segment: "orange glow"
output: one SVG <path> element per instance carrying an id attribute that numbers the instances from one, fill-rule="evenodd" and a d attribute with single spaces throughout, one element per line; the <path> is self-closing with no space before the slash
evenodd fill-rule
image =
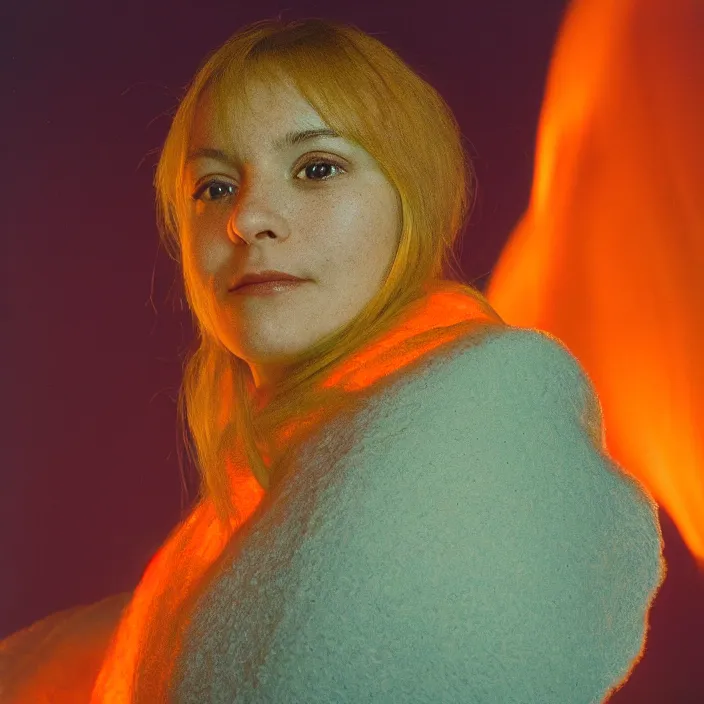
<path id="1" fill-rule="evenodd" d="M 541 329 L 561 339 L 579 359 L 592 379 L 603 406 L 607 449 L 623 469 L 640 481 L 674 521 L 701 570 L 704 566 L 704 241 L 704 56 L 701 46 L 702 6 L 697 0 L 576 0 L 565 19 L 553 58 L 540 123 L 530 206 L 502 252 L 486 295 L 508 324 Z"/>
<path id="2" fill-rule="evenodd" d="M 247 467 L 239 447 L 233 454 L 229 468 L 233 486 L 233 498 L 241 517 L 240 522 L 225 526 L 220 523 L 210 502 L 201 502 L 173 532 L 149 565 L 113 637 L 94 688 L 91 700 L 92 704 L 120 704 L 165 701 L 174 662 L 191 604 L 200 584 L 207 582 L 208 571 L 231 545 L 231 537 L 246 534 L 245 523 L 256 511 L 266 509 L 267 496 Z M 427 297 L 407 310 L 399 324 L 334 370 L 325 380 L 323 387 L 338 386 L 350 391 L 360 390 L 421 358 L 435 347 L 466 335 L 470 329 L 483 323 L 502 324 L 492 311 L 451 282 L 441 282 Z M 296 418 L 278 431 L 277 442 L 306 426 L 320 422 L 325 417 L 324 410 L 313 418 Z"/>
<path id="3" fill-rule="evenodd" d="M 406 309 L 403 320 L 377 342 L 360 351 L 328 376 L 322 387 L 338 385 L 349 391 L 360 389 L 369 386 L 379 379 L 414 362 L 436 348 L 466 334 L 477 322 L 486 320 L 501 323 L 494 311 L 477 299 L 463 294 L 450 281 L 443 281 L 440 285 L 425 287 L 430 296 L 421 299 Z M 425 340 L 420 336 L 428 332 Z"/>

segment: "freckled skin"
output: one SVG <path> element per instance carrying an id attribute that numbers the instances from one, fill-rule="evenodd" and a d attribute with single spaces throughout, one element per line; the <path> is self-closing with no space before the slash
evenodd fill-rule
<path id="1" fill-rule="evenodd" d="M 359 146 L 339 137 L 319 136 L 296 145 L 275 146 L 275 141 L 290 132 L 328 127 L 306 100 L 289 83 L 257 83 L 248 91 L 248 108 L 236 124 L 219 133 L 206 93 L 200 101 L 189 143 L 189 152 L 201 148 L 216 148 L 231 156 L 233 165 L 211 157 L 200 157 L 186 164 L 186 194 L 191 197 L 207 182 L 217 180 L 194 201 L 190 199 L 184 234 L 184 246 L 192 254 L 197 282 L 211 298 L 215 312 L 217 333 L 229 351 L 248 362 L 257 388 L 274 384 L 284 371 L 287 359 L 353 319 L 380 289 L 392 263 L 400 235 L 400 205 L 396 191 L 373 158 Z M 260 297 L 236 295 L 226 290 L 244 271 L 277 269 L 311 281 L 280 294 Z"/>

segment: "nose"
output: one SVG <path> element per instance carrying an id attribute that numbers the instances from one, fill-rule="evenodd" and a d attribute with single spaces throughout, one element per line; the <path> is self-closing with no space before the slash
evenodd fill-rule
<path id="1" fill-rule="evenodd" d="M 289 234 L 288 223 L 283 211 L 284 204 L 281 193 L 277 192 L 275 185 L 263 180 L 251 176 L 243 180 L 235 205 L 228 223 L 228 233 L 233 242 L 237 243 L 243 241 L 251 245 L 256 241 L 268 238 L 286 238 Z"/>

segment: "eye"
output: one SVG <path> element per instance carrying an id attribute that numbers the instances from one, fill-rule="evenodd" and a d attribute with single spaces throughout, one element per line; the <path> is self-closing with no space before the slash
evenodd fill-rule
<path id="1" fill-rule="evenodd" d="M 329 160 L 318 158 L 309 162 L 296 174 L 296 178 L 302 178 L 300 174 L 305 174 L 305 179 L 316 181 L 327 180 L 341 173 L 346 173 L 341 165 Z"/>
<path id="2" fill-rule="evenodd" d="M 236 191 L 236 185 L 228 182 L 217 180 L 210 180 L 201 185 L 192 196 L 193 201 L 204 200 L 208 202 L 220 200 L 228 196 L 234 195 Z M 202 197 L 207 194 L 207 198 Z"/>

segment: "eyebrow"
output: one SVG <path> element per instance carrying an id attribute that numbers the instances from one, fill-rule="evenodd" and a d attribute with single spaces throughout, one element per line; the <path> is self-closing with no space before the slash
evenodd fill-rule
<path id="1" fill-rule="evenodd" d="M 320 128 L 297 131 L 293 131 L 274 141 L 273 145 L 276 150 L 282 150 L 320 137 L 341 138 L 339 134 L 333 130 L 328 128 Z M 235 160 L 223 151 L 218 149 L 208 147 L 204 147 L 189 152 L 186 158 L 186 163 L 199 158 L 208 158 L 217 160 L 235 167 Z"/>
<path id="2" fill-rule="evenodd" d="M 291 147 L 306 141 L 312 140 L 321 137 L 340 138 L 340 134 L 329 128 L 320 128 L 291 132 L 287 133 L 284 137 L 279 139 L 274 142 L 274 147 L 279 150 L 287 147 Z"/>

